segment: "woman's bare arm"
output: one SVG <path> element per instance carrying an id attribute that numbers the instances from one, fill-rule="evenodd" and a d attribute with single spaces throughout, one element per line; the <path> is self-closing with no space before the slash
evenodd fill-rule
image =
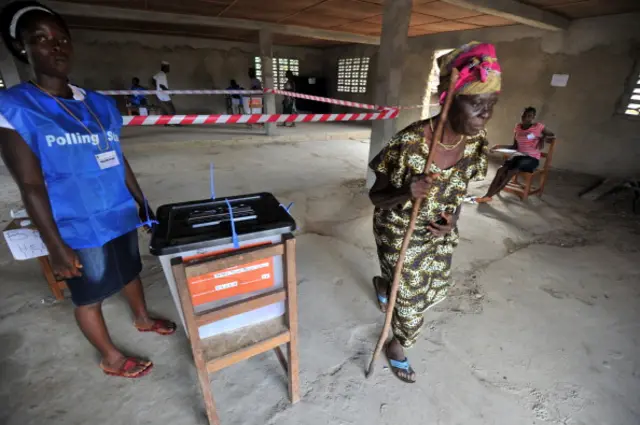
<path id="1" fill-rule="evenodd" d="M 126 184 L 129 191 L 139 206 L 142 207 L 144 206 L 145 200 L 143 193 L 128 161 L 123 155 L 124 160 Z"/>
<path id="2" fill-rule="evenodd" d="M 24 205 L 30 218 L 34 223 L 52 258 L 52 267 L 55 274 L 65 279 L 82 275 L 78 269 L 82 267 L 75 254 L 64 242 L 55 223 L 48 194 L 39 160 L 18 133 L 12 130 L 0 129 L 0 155 L 19 188 Z"/>
<path id="3" fill-rule="evenodd" d="M 49 198 L 39 161 L 35 155 L 17 132 L 6 129 L 0 129 L 0 148 L 2 159 L 9 170 L 20 191 L 25 208 L 38 229 L 45 244 L 50 251 L 64 244 L 54 220 Z"/>
<path id="4" fill-rule="evenodd" d="M 387 175 L 376 172 L 376 180 L 372 188 L 370 189 L 369 196 L 374 206 L 385 209 L 389 209 L 405 202 L 411 198 L 411 193 L 410 186 L 408 185 L 399 189 L 393 186 L 390 182 Z"/>
<path id="5" fill-rule="evenodd" d="M 149 220 L 156 220 L 155 214 L 145 198 L 135 175 L 127 159 L 123 156 L 124 160 L 126 184 L 129 191 L 139 207 L 138 212 L 139 217 L 142 222 L 145 222 Z M 145 230 L 149 231 L 152 229 L 147 225 L 145 225 Z"/>
<path id="6" fill-rule="evenodd" d="M 539 142 L 537 148 L 541 150 L 544 148 L 545 143 L 549 143 L 551 141 L 555 139 L 555 134 L 551 131 L 544 127 L 541 133 L 542 137 L 541 137 Z"/>

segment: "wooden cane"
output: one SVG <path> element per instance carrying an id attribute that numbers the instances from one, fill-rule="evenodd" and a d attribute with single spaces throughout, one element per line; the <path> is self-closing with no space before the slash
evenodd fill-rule
<path id="1" fill-rule="evenodd" d="M 419 198 L 414 201 L 412 212 L 407 230 L 405 234 L 394 273 L 385 319 L 384 327 L 378 341 L 368 369 L 366 372 L 367 379 L 373 374 L 375 362 L 385 343 L 388 338 L 400 280 L 407 249 L 414 231 L 416 220 L 420 210 L 423 199 Z M 454 68 L 451 75 L 451 78 L 443 108 L 440 115 L 437 127 L 433 136 L 423 174 L 427 174 L 435 157 L 436 147 L 438 143 L 442 141 L 444 130 L 444 126 L 448 117 L 448 113 L 455 95 L 455 88 L 459 75 L 458 70 Z"/>

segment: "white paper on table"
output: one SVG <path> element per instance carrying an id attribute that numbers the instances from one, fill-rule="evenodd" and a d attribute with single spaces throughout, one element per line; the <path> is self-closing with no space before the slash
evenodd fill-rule
<path id="1" fill-rule="evenodd" d="M 566 87 L 568 83 L 569 78 L 569 74 L 552 74 L 551 86 L 556 87 Z"/>
<path id="2" fill-rule="evenodd" d="M 48 255 L 48 251 L 37 230 L 29 229 L 17 229 L 4 231 L 4 236 L 6 241 L 13 256 L 16 260 L 27 260 Z"/>

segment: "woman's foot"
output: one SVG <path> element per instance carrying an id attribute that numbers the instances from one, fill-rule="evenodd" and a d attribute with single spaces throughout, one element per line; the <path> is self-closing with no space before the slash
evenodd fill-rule
<path id="1" fill-rule="evenodd" d="M 392 372 L 402 381 L 408 383 L 416 383 L 416 376 L 414 371 L 410 365 L 404 353 L 404 349 L 396 338 L 394 337 L 387 345 L 385 352 Z"/>
<path id="2" fill-rule="evenodd" d="M 163 319 L 155 319 L 146 317 L 144 318 L 137 318 L 134 322 L 134 326 L 141 332 L 155 332 L 161 335 L 170 335 L 176 332 L 176 324 L 171 321 Z"/>
<path id="3" fill-rule="evenodd" d="M 478 203 L 488 203 L 492 201 L 492 197 L 486 196 L 485 197 L 481 197 L 475 198 L 475 202 Z"/>
<path id="4" fill-rule="evenodd" d="M 373 284 L 376 292 L 376 296 L 380 310 L 384 313 L 387 311 L 387 307 L 389 298 L 389 286 L 387 282 L 380 276 L 373 277 Z"/>
<path id="5" fill-rule="evenodd" d="M 121 354 L 120 354 L 110 358 L 104 358 L 100 363 L 100 367 L 106 375 L 128 378 L 139 378 L 148 374 L 153 367 L 153 362 L 132 357 L 127 357 Z"/>

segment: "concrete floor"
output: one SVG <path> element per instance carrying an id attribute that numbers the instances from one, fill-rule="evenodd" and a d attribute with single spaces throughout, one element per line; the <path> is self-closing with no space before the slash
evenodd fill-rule
<path id="1" fill-rule="evenodd" d="M 420 378 L 415 386 L 401 383 L 380 362 L 375 375 L 367 381 L 362 375 L 384 321 L 375 304 L 370 280 L 378 269 L 371 229 L 371 208 L 362 184 L 369 144 L 364 139 L 308 141 L 314 137 L 302 125 L 298 131 L 301 142 L 222 139 L 214 129 L 127 129 L 123 143 L 129 159 L 153 205 L 208 197 L 208 162 L 215 161 L 218 196 L 271 190 L 283 202 L 296 202 L 292 212 L 297 221 L 302 402 L 294 406 L 288 405 L 285 376 L 271 352 L 212 375 L 212 384 L 223 424 L 263 425 L 492 424 L 637 425 L 640 421 L 640 227 L 637 218 L 625 212 L 631 204 L 604 207 L 579 201 L 575 196 L 586 180 L 566 173 L 554 173 L 543 200 L 533 199 L 526 205 L 508 194 L 486 207 L 465 206 L 460 224 L 462 241 L 454 257 L 455 284 L 448 299 L 427 313 L 425 330 L 409 356 Z M 169 338 L 135 332 L 123 300 L 116 296 L 103 307 L 114 340 L 128 352 L 150 357 L 157 365 L 150 376 L 134 381 L 105 377 L 97 367 L 98 357 L 75 326 L 70 302 L 53 303 L 34 262 L 17 262 L 1 247 L 2 292 L 0 306 L 0 425 L 160 424 L 191 425 L 206 423 L 190 350 L 183 331 Z M 157 259 L 148 254 L 146 236 L 141 236 L 144 266 L 143 277 L 149 304 L 156 313 L 177 320 L 177 315 Z M 0 168 L 0 217 L 7 219 L 9 209 L 19 205 L 19 195 L 6 170 Z M 471 191 L 480 194 L 486 181 Z"/>

